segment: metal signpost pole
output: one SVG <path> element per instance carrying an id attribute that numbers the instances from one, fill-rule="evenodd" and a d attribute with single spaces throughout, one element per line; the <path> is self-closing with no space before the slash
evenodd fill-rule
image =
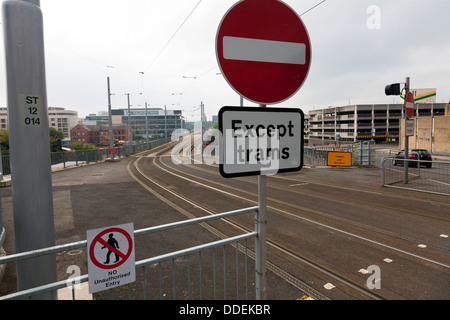
<path id="1" fill-rule="evenodd" d="M 3 2 L 2 9 L 4 32 L 5 52 L 7 83 L 7 95 L 12 184 L 12 194 L 15 236 L 15 248 L 17 253 L 55 246 L 55 240 L 51 167 L 45 67 L 45 56 L 43 32 L 43 21 L 42 12 L 39 6 L 39 1 L 24 1 L 11 0 Z M 17 262 L 17 279 L 19 291 L 51 283 L 56 281 L 56 255 L 51 255 Z M 55 293 L 37 295 L 34 299 L 56 299 Z"/>
<path id="2" fill-rule="evenodd" d="M 148 113 L 147 115 L 148 105 L 146 101 L 145 104 L 145 121 L 146 133 L 146 137 L 147 149 L 151 149 L 149 147 L 149 140 L 148 123 Z"/>
<path id="3" fill-rule="evenodd" d="M 256 257 L 259 258 L 256 264 L 256 299 L 261 300 L 266 300 L 267 296 L 266 283 L 267 278 L 266 277 L 267 273 L 266 262 L 266 240 L 267 218 L 267 206 L 266 202 L 267 196 L 266 188 L 267 184 L 267 176 L 260 174 L 258 177 L 258 200 L 259 212 L 257 224 L 258 226 L 258 240 L 256 243 L 257 247 L 255 248 L 256 252 Z M 260 107 L 265 109 L 266 105 L 261 104 Z"/>
<path id="4" fill-rule="evenodd" d="M 407 162 L 408 160 L 409 138 L 407 134 L 407 121 L 408 117 L 406 113 L 406 98 L 409 92 L 410 88 L 410 79 L 408 76 L 406 79 L 405 91 L 404 114 L 404 133 L 405 137 L 404 154 L 404 183 L 408 185 L 408 167 L 409 163 Z"/>
<path id="5" fill-rule="evenodd" d="M 111 106 L 111 102 L 110 83 L 110 79 L 111 78 L 107 77 L 107 81 L 108 99 L 108 109 L 109 129 L 109 151 L 110 153 L 114 145 L 113 144 L 113 136 L 112 121 Z M 114 160 L 114 155 L 115 154 L 111 153 L 111 159 Z"/>

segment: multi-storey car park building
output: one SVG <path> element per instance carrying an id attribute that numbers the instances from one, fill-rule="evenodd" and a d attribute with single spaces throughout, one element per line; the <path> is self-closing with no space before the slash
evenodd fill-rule
<path id="1" fill-rule="evenodd" d="M 351 143 L 363 140 L 374 140 L 377 142 L 398 142 L 401 136 L 399 129 L 400 127 L 400 121 L 403 117 L 403 104 L 369 104 L 367 105 L 354 105 L 338 107 L 331 107 L 324 109 L 309 111 L 306 116 L 305 135 L 305 144 L 312 146 L 328 145 L 338 143 Z M 417 111 L 415 117 L 432 117 L 445 115 L 445 103 L 430 103 L 428 104 L 416 104 Z"/>

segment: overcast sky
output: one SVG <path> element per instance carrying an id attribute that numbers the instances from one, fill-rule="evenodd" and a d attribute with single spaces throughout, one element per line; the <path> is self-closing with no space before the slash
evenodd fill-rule
<path id="1" fill-rule="evenodd" d="M 131 106 L 144 106 L 146 101 L 150 107 L 181 109 L 189 121 L 200 119 L 199 105 L 203 101 L 208 120 L 223 106 L 239 106 L 239 97 L 222 76 L 216 60 L 215 45 L 216 32 L 222 18 L 236 0 L 40 0 L 44 18 L 48 104 L 78 111 L 80 117 L 108 110 L 106 78 L 110 76 L 113 109 L 128 107 L 125 93 L 130 93 Z M 308 31 L 312 45 L 312 62 L 308 78 L 294 97 L 274 106 L 300 108 L 304 111 L 332 106 L 342 106 L 350 104 L 399 103 L 399 97 L 385 97 L 384 90 L 385 84 L 404 81 L 409 75 L 412 88 L 437 88 L 437 102 L 448 102 L 450 98 L 450 18 L 450 0 L 326 0 L 285 0 L 300 15 Z M 6 106 L 6 88 L 3 62 L 0 67 L 1 77 L 0 106 Z M 4 49 L 0 54 L 4 62 Z M 245 105 L 255 106 L 245 100 Z M 302 14 L 319 3 L 317 7 Z"/>

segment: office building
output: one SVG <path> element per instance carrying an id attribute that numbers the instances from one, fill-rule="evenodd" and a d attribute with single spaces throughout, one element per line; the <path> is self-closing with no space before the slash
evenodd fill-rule
<path id="1" fill-rule="evenodd" d="M 116 109 L 111 111 L 114 122 L 117 122 L 118 115 L 120 116 L 124 125 L 128 125 L 129 121 L 135 136 L 145 139 L 147 138 L 147 129 L 148 131 L 148 139 L 157 139 L 166 136 L 170 137 L 172 133 L 175 129 L 184 128 L 184 120 L 181 110 L 168 110 L 160 108 L 148 108 L 147 110 L 144 108 L 134 108 L 130 110 L 130 117 L 128 114 L 128 109 Z"/>

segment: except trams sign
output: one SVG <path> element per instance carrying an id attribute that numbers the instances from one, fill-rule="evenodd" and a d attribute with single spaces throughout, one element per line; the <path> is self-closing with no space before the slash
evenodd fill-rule
<path id="1" fill-rule="evenodd" d="M 228 107 L 223 107 L 219 113 L 219 128 L 222 135 L 220 150 L 220 174 L 225 177 L 232 177 L 254 175 L 270 175 L 282 172 L 297 171 L 301 169 L 303 164 L 303 150 L 304 114 L 300 109 L 274 108 Z"/>

